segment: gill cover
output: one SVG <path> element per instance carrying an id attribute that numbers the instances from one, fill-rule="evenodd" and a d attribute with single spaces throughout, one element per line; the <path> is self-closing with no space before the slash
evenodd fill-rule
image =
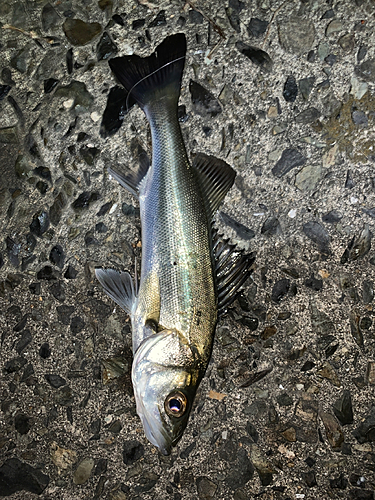
<path id="1" fill-rule="evenodd" d="M 139 347 L 134 356 L 132 372 L 132 379 L 137 408 L 137 412 L 141 419 L 145 433 L 150 442 L 159 448 L 162 453 L 166 455 L 170 453 L 171 449 L 180 439 L 186 426 L 196 390 L 200 380 L 199 363 L 196 355 L 190 347 L 186 339 L 176 330 L 164 330 L 145 339 Z"/>

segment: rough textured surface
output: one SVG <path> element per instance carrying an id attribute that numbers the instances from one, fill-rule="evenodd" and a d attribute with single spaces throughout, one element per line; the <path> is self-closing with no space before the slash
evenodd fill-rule
<path id="1" fill-rule="evenodd" d="M 372 239 L 375 229 L 375 5 L 369 0 L 283 2 L 274 0 L 194 2 L 195 10 L 181 2 L 102 0 L 97 2 L 57 1 L 14 2 L 9 0 L 0 4 L 0 308 L 0 492 L 13 500 L 30 498 L 134 500 L 247 499 L 374 499 L 375 480 L 374 255 Z M 121 100 L 123 94 L 109 70 L 108 60 L 114 53 L 147 55 L 169 34 L 185 31 L 189 42 L 179 114 L 188 153 L 206 152 L 223 158 L 239 173 L 216 220 L 221 231 L 245 248 L 257 251 L 256 269 L 239 298 L 218 325 L 212 359 L 198 394 L 187 430 L 171 457 L 161 456 L 145 438 L 136 412 L 130 379 L 132 355 L 128 316 L 104 295 L 93 274 L 95 266 L 109 266 L 132 271 L 142 252 L 138 202 L 108 177 L 107 168 L 111 163 L 135 167 L 144 153 L 150 151 L 150 137 L 142 111 Z"/>

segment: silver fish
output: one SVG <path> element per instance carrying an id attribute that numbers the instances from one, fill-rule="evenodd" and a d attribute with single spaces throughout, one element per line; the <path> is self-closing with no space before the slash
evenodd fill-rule
<path id="1" fill-rule="evenodd" d="M 96 269 L 96 275 L 107 294 L 129 314 L 131 319 L 133 351 L 132 379 L 138 414 L 141 418 L 146 436 L 166 456 L 180 439 L 186 426 L 197 389 L 209 362 L 218 315 L 234 300 L 239 289 L 250 274 L 254 257 L 241 252 L 218 235 L 213 225 L 213 217 L 226 194 L 234 183 L 235 171 L 223 161 L 204 154 L 197 154 L 190 165 L 179 125 L 177 110 L 186 51 L 186 42 L 184 34 L 176 34 L 165 39 L 150 56 L 144 58 L 134 55 L 114 58 L 108 61 L 114 74 L 128 92 L 128 103 L 137 102 L 144 112 L 150 124 L 152 139 L 152 165 L 143 160 L 137 172 L 125 172 L 120 168 L 109 168 L 111 175 L 139 199 L 142 235 L 142 255 L 140 284 L 135 286 L 128 272 L 118 272 L 112 269 Z"/>

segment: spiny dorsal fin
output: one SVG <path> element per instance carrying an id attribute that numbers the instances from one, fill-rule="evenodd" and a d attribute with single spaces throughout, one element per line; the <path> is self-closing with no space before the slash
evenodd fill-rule
<path id="1" fill-rule="evenodd" d="M 139 157 L 139 164 L 138 168 L 134 171 L 123 172 L 120 168 L 116 167 L 109 167 L 108 171 L 112 177 L 118 181 L 122 186 L 135 196 L 138 197 L 139 195 L 139 187 L 142 181 L 146 175 L 148 171 L 150 164 L 149 158 L 146 153 L 141 153 Z"/>
<path id="2" fill-rule="evenodd" d="M 225 313 L 230 304 L 234 301 L 238 294 L 241 287 L 252 272 L 251 268 L 255 260 L 255 253 L 246 254 L 243 250 L 239 250 L 237 246 L 229 243 L 229 239 L 224 240 L 222 235 L 218 235 L 216 229 L 212 232 L 214 241 L 213 247 L 216 269 L 216 278 L 218 298 L 218 314 L 221 315 Z"/>
<path id="3" fill-rule="evenodd" d="M 224 161 L 202 153 L 198 153 L 195 157 L 193 162 L 193 166 L 201 183 L 202 192 L 209 216 L 211 217 L 215 214 L 230 188 L 232 187 L 236 174 L 234 170 Z"/>
<path id="4" fill-rule="evenodd" d="M 113 269 L 101 269 L 99 268 L 95 270 L 96 277 L 103 287 L 108 296 L 114 300 L 120 307 L 124 309 L 127 314 L 131 315 L 132 310 L 135 300 L 135 295 L 133 282 L 129 272 L 119 272 Z"/>

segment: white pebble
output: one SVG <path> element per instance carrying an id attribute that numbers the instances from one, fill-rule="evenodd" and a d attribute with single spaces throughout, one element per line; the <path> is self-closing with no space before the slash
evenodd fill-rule
<path id="1" fill-rule="evenodd" d="M 351 204 L 355 204 L 358 203 L 359 199 L 355 197 L 353 195 L 350 199 Z"/>
<path id="2" fill-rule="evenodd" d="M 68 109 L 72 107 L 74 103 L 74 99 L 72 98 L 70 99 L 69 99 L 63 102 L 63 104 L 64 108 Z"/>
<path id="3" fill-rule="evenodd" d="M 97 122 L 101 119 L 101 115 L 97 112 L 95 111 L 91 113 L 90 116 L 92 120 L 92 121 L 96 123 Z"/>
<path id="4" fill-rule="evenodd" d="M 298 212 L 294 209 L 293 209 L 288 212 L 288 216 L 291 218 L 295 218 L 297 213 Z"/>
<path id="5" fill-rule="evenodd" d="M 111 208 L 109 211 L 109 215 L 110 214 L 114 213 L 117 207 L 117 203 L 115 203 Z"/>

